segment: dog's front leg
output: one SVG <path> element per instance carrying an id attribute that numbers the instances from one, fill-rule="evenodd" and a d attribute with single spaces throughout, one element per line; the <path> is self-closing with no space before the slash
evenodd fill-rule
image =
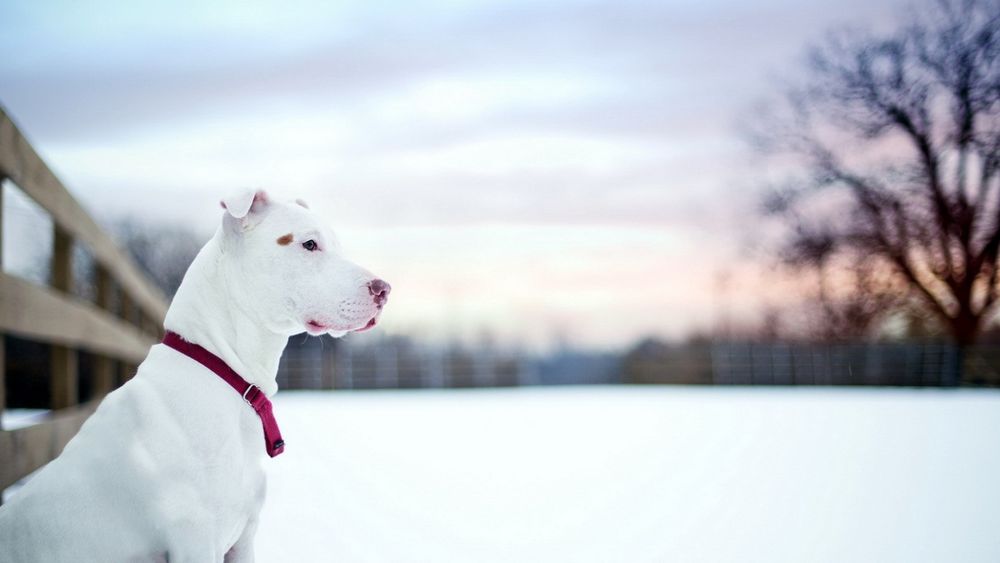
<path id="1" fill-rule="evenodd" d="M 253 544 L 258 522 L 257 516 L 254 516 L 247 524 L 236 543 L 229 549 L 224 558 L 224 563 L 252 563 L 254 560 L 254 553 Z"/>

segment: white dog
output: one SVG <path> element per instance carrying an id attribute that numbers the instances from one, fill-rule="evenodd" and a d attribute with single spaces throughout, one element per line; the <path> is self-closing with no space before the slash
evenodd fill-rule
<path id="1" fill-rule="evenodd" d="M 222 201 L 226 211 L 220 228 L 191 264 L 165 318 L 165 328 L 196 349 L 224 364 L 245 380 L 244 391 L 204 365 L 204 359 L 163 344 L 154 346 L 133 379 L 105 399 L 58 458 L 42 469 L 0 511 L 0 562 L 102 562 L 165 561 L 178 562 L 253 561 L 253 539 L 265 493 L 264 461 L 282 451 L 276 426 L 265 430 L 280 356 L 291 334 L 338 335 L 374 327 L 390 290 L 389 285 L 341 256 L 333 235 L 303 203 L 287 204 L 270 201 L 264 192 L 248 192 Z"/>

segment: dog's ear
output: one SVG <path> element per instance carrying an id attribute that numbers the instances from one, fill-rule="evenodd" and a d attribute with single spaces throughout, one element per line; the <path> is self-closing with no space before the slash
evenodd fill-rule
<path id="1" fill-rule="evenodd" d="M 228 212 L 223 222 L 231 224 L 240 231 L 246 231 L 256 226 L 260 218 L 270 205 L 269 196 L 262 190 L 246 190 L 220 201 L 220 205 Z"/>

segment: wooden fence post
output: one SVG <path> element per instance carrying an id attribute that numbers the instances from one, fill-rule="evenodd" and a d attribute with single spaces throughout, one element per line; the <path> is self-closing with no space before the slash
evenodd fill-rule
<path id="1" fill-rule="evenodd" d="M 94 389 L 93 396 L 98 397 L 111 391 L 114 386 L 113 362 L 111 358 L 105 355 L 99 355 L 94 358 Z M 110 310 L 112 294 L 112 281 L 110 275 L 105 267 L 97 264 L 96 271 L 96 305 L 106 311 Z"/>
<path id="2" fill-rule="evenodd" d="M 3 429 L 2 417 L 6 406 L 5 383 L 6 364 L 5 363 L 5 336 L 0 332 L 0 430 Z M 3 175 L 0 175 L 0 273 L 3 269 L 3 207 L 5 184 L 5 179 Z M 2 491 L 0 491 L 0 505 L 2 502 Z"/>
<path id="3" fill-rule="evenodd" d="M 119 294 L 119 304 L 120 308 L 119 313 L 120 317 L 128 324 L 135 326 L 134 317 L 135 319 L 135 306 L 131 298 L 123 289 Z M 120 382 L 128 381 L 134 374 L 134 368 L 130 362 L 120 362 Z"/>
<path id="4" fill-rule="evenodd" d="M 129 324 L 135 326 L 134 319 L 135 316 L 134 311 L 134 305 L 129 295 L 125 291 L 120 291 L 120 309 L 119 314 L 122 319 Z"/>
<path id="5" fill-rule="evenodd" d="M 51 346 L 50 409 L 63 409 L 78 403 L 78 360 L 76 350 L 62 345 L 55 344 Z M 72 271 L 72 254 L 73 240 L 69 233 L 56 224 L 53 231 L 54 237 L 50 284 L 55 289 L 68 294 L 72 291 L 73 278 Z"/>
<path id="6" fill-rule="evenodd" d="M 5 347 L 5 336 L 0 333 L 0 431 L 4 430 L 2 420 L 4 411 L 6 406 L 5 383 L 6 364 Z M 5 179 L 3 175 L 0 175 L 0 273 L 3 269 L 3 208 Z M 0 488 L 0 506 L 2 506 L 4 499 L 4 491 Z"/>

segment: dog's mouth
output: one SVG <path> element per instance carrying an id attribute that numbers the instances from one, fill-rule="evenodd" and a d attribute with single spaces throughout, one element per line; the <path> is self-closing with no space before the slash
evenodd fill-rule
<path id="1" fill-rule="evenodd" d="M 317 336 L 330 332 L 341 331 L 345 329 L 339 329 L 331 325 L 323 323 L 314 319 L 311 319 L 306 322 L 306 330 L 310 335 Z M 363 332 L 374 328 L 378 322 L 378 317 L 377 315 L 368 320 L 366 324 L 358 328 L 348 330 L 348 332 Z"/>
<path id="2" fill-rule="evenodd" d="M 312 335 L 320 335 L 325 333 L 331 330 L 331 326 L 320 322 L 313 319 L 309 319 L 306 324 L 307 332 Z"/>
<path id="3" fill-rule="evenodd" d="M 371 329 L 375 327 L 377 323 L 378 318 L 377 316 L 370 319 L 365 326 L 361 327 L 362 328 L 355 329 L 355 332 L 363 332 Z"/>

